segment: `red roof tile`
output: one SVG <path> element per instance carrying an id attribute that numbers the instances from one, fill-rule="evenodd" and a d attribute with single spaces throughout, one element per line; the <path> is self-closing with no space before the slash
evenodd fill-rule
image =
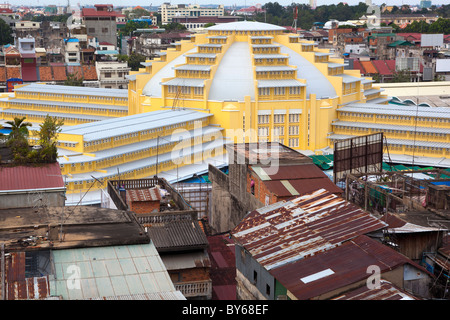
<path id="1" fill-rule="evenodd" d="M 362 61 L 360 62 L 362 66 L 366 71 L 367 74 L 377 74 L 378 72 L 374 66 L 371 61 Z"/>
<path id="2" fill-rule="evenodd" d="M 81 78 L 83 75 L 83 71 L 81 66 L 67 66 L 67 73 L 70 74 L 74 74 L 77 78 Z"/>
<path id="3" fill-rule="evenodd" d="M 359 60 L 354 60 L 353 63 L 353 68 L 356 70 L 360 70 L 360 73 L 364 75 L 366 72 L 362 65 L 361 64 Z"/>
<path id="4" fill-rule="evenodd" d="M 39 73 L 40 81 L 53 81 L 52 71 L 50 66 L 42 66 L 44 67 L 39 67 Z"/>
<path id="5" fill-rule="evenodd" d="M 395 60 L 385 60 L 386 63 L 391 72 L 394 73 L 396 72 L 396 64 Z"/>
<path id="6" fill-rule="evenodd" d="M 54 162 L 56 163 L 44 164 L 37 166 L 25 166 L 3 167 L 0 171 L 0 190 L 21 190 L 53 188 L 60 188 L 64 187 L 64 182 L 61 173 L 60 167 L 58 162 Z"/>
<path id="7" fill-rule="evenodd" d="M 66 68 L 61 66 L 52 66 L 53 74 L 55 82 L 56 81 L 63 81 L 67 79 L 66 70 Z"/>
<path id="8" fill-rule="evenodd" d="M 7 79 L 14 78 L 21 78 L 21 68 L 19 67 L 6 67 L 6 69 Z"/>
<path id="9" fill-rule="evenodd" d="M 391 71 L 386 64 L 384 60 L 374 60 L 372 62 L 376 69 L 378 70 L 379 74 L 384 75 L 392 75 L 392 73 Z"/>
<path id="10" fill-rule="evenodd" d="M 97 76 L 96 68 L 93 66 L 89 66 L 83 65 L 83 76 L 85 80 L 96 80 L 98 79 Z"/>

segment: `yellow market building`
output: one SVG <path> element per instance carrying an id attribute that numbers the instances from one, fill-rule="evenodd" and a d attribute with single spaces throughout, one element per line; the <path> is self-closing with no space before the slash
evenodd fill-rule
<path id="1" fill-rule="evenodd" d="M 3 121 L 11 120 L 16 116 L 25 116 L 37 126 L 48 114 L 64 120 L 65 125 L 59 137 L 59 160 L 70 194 L 103 187 L 108 179 L 148 177 L 189 167 L 209 159 L 222 159 L 225 141 L 246 142 L 278 141 L 294 149 L 319 154 L 332 152 L 334 141 L 381 131 L 385 133 L 391 159 L 408 162 L 408 157 L 415 156 L 417 165 L 423 164 L 450 167 L 450 108 L 438 107 L 432 109 L 421 106 L 404 106 L 388 104 L 390 98 L 383 94 L 383 89 L 374 87 L 372 78 L 361 77 L 359 70 L 347 70 L 343 59 L 333 58 L 328 50 L 318 48 L 314 42 L 303 40 L 299 35 L 287 33 L 285 28 L 264 23 L 245 21 L 220 24 L 206 29 L 206 33 L 193 35 L 190 39 L 175 43 L 173 47 L 160 53 L 158 58 L 143 63 L 139 71 L 130 72 L 128 90 L 106 89 L 35 84 L 16 86 L 14 93 L 4 94 L 0 101 Z M 174 165 L 172 149 L 183 141 L 199 148 L 185 151 L 183 157 L 192 161 Z M 93 183 L 97 178 L 102 184 Z"/>

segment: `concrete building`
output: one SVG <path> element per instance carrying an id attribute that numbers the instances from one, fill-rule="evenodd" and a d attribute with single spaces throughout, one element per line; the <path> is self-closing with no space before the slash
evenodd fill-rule
<path id="1" fill-rule="evenodd" d="M 64 52 L 65 56 L 65 62 L 66 64 L 75 65 L 79 65 L 81 60 L 80 59 L 80 49 L 81 51 L 79 40 L 75 38 L 65 39 L 65 48 Z"/>
<path id="2" fill-rule="evenodd" d="M 98 88 L 127 89 L 128 81 L 127 77 L 131 68 L 129 68 L 127 62 L 111 61 L 96 61 L 95 65 L 97 73 L 98 83 Z"/>
<path id="3" fill-rule="evenodd" d="M 113 10 L 113 5 L 102 5 L 98 4 L 93 8 L 82 8 L 82 22 L 86 29 L 87 35 L 96 37 L 101 42 L 105 41 L 114 45 L 117 46 L 117 17 L 122 14 Z"/>
<path id="4" fill-rule="evenodd" d="M 166 24 L 171 23 L 174 17 L 190 17 L 213 16 L 224 16 L 224 5 L 219 5 L 215 8 L 206 7 L 202 7 L 197 4 L 190 5 L 180 4 L 176 5 L 172 5 L 168 3 L 163 3 L 158 9 L 158 11 L 161 15 L 161 21 L 163 25 Z"/>
<path id="5" fill-rule="evenodd" d="M 235 227 L 247 213 L 261 207 L 270 205 L 283 200 L 308 193 L 319 187 L 323 187 L 332 193 L 341 195 L 343 191 L 339 188 L 313 163 L 312 159 L 296 151 L 278 143 L 267 143 L 251 144 L 236 144 L 227 146 L 227 153 L 229 157 L 229 174 L 225 174 L 212 165 L 209 168 L 209 179 L 212 183 L 211 213 L 208 218 L 210 226 L 217 232 L 226 232 Z"/>

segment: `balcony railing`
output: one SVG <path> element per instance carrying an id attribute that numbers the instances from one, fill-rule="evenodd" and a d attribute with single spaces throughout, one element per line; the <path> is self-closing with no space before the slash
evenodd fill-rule
<path id="1" fill-rule="evenodd" d="M 183 295 L 187 298 L 205 297 L 205 299 L 211 299 L 212 297 L 212 280 L 207 280 L 203 281 L 198 281 L 183 283 L 174 283 L 175 289 L 181 291 Z"/>

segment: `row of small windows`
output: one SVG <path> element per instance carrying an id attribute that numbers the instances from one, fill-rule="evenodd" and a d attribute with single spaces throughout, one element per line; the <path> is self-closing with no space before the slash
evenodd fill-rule
<path id="1" fill-rule="evenodd" d="M 60 98 L 64 97 L 68 99 L 85 100 L 89 98 L 90 100 L 107 101 L 115 101 L 124 103 L 128 101 L 128 98 L 119 97 L 97 96 L 78 95 L 66 94 L 45 93 L 45 92 L 38 93 L 34 92 L 23 92 L 25 91 L 18 93 L 18 96 L 36 97 L 40 96 L 41 97 L 56 98 Z"/>
<path id="2" fill-rule="evenodd" d="M 79 112 L 88 111 L 100 113 L 105 113 L 109 112 L 126 114 L 129 112 L 126 110 L 119 110 L 111 108 L 100 108 L 80 106 L 55 105 L 39 104 L 28 103 L 22 102 L 11 102 L 10 105 L 11 106 L 20 108 L 25 107 L 29 108 L 33 105 L 35 109 L 50 109 L 54 111 L 56 108 L 61 110 L 62 109 L 70 111 L 77 111 Z"/>
<path id="3" fill-rule="evenodd" d="M 258 127 L 258 136 L 269 136 L 270 134 L 270 129 L 271 128 L 263 126 L 265 127 Z M 278 136 L 284 136 L 284 127 L 282 126 L 276 126 L 278 127 L 274 127 L 273 132 L 272 132 L 275 137 Z M 288 134 L 291 135 L 299 135 L 299 126 L 289 126 L 288 129 Z"/>
<path id="4" fill-rule="evenodd" d="M 258 115 L 258 124 L 268 124 L 270 121 L 270 115 Z M 273 122 L 276 123 L 284 123 L 285 121 L 285 115 L 283 114 L 274 114 L 273 117 Z M 290 123 L 298 123 L 300 119 L 300 114 L 296 113 L 292 113 L 294 114 L 289 114 L 289 118 L 288 119 Z"/>
<path id="5" fill-rule="evenodd" d="M 273 94 L 276 95 L 286 95 L 286 88 L 284 87 L 274 87 L 273 90 Z M 258 94 L 261 96 L 269 96 L 271 93 L 271 88 L 258 88 Z M 301 92 L 301 87 L 289 87 L 289 95 L 299 95 Z"/>
<path id="6" fill-rule="evenodd" d="M 204 91 L 204 88 L 202 87 L 197 87 L 179 86 L 168 86 L 168 93 L 175 94 L 179 92 L 180 93 L 185 94 L 189 94 L 191 93 L 191 89 L 193 89 L 194 96 L 195 95 L 203 95 Z"/>
<path id="7" fill-rule="evenodd" d="M 280 63 L 284 63 L 286 60 L 286 58 L 254 58 L 255 64 L 262 64 L 265 59 L 266 63 L 270 64 L 276 61 L 276 62 Z"/>
<path id="8" fill-rule="evenodd" d="M 415 117 L 408 116 L 390 115 L 382 115 L 379 114 L 375 115 L 377 119 L 381 119 L 400 120 L 407 120 L 409 121 L 414 119 Z M 450 123 L 450 119 L 441 118 L 421 117 L 417 117 L 417 121 L 428 121 L 435 122 Z M 353 112 L 341 112 L 342 117 L 343 116 L 351 116 L 366 117 L 370 117 L 370 118 L 374 116 L 374 114 L 370 114 Z"/>

